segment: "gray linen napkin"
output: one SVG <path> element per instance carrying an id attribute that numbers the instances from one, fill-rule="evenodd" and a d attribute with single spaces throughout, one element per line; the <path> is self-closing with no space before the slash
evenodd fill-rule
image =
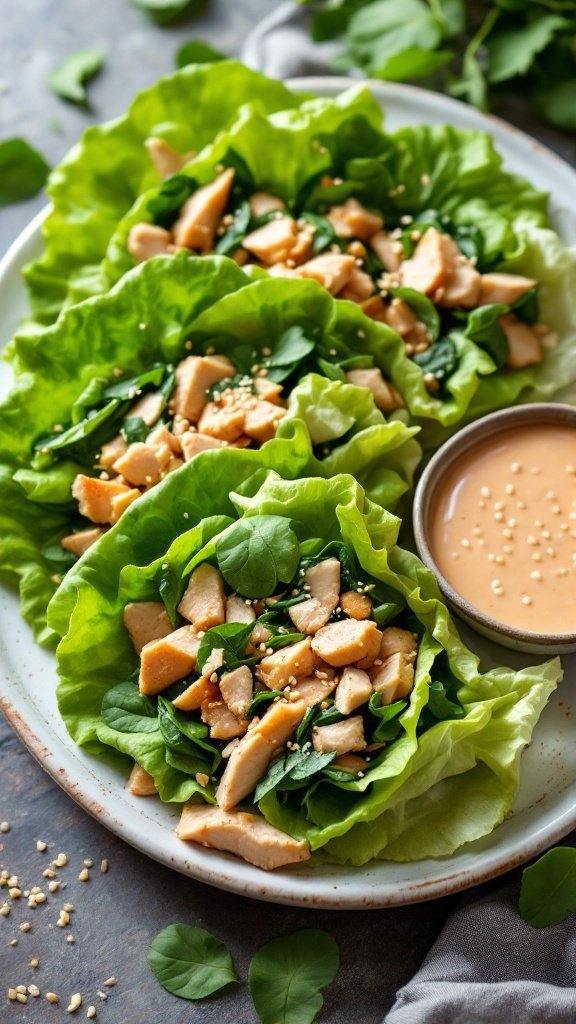
<path id="1" fill-rule="evenodd" d="M 553 928 L 538 930 L 522 922 L 517 911 L 519 884 L 517 880 L 504 886 L 493 886 L 489 893 L 478 900 L 474 893 L 465 897 L 450 918 L 417 974 L 398 994 L 396 1003 L 383 1024 L 576 1024 L 576 930 L 573 920 Z M 309 11 L 288 2 L 280 5 L 247 38 L 242 55 L 245 64 L 272 77 L 283 79 L 296 76 L 333 73 L 329 63 L 340 47 L 334 43 L 313 44 L 308 33 Z"/>

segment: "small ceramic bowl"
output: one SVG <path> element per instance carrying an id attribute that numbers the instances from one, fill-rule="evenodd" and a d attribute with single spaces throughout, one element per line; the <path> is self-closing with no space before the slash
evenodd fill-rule
<path id="1" fill-rule="evenodd" d="M 420 556 L 425 564 L 434 572 L 443 595 L 456 613 L 479 633 L 504 646 L 523 652 L 547 655 L 576 652 L 576 632 L 557 634 L 529 632 L 498 621 L 480 610 L 457 592 L 440 572 L 429 547 L 429 518 L 433 503 L 433 496 L 444 475 L 456 460 L 483 440 L 504 430 L 519 426 L 543 423 L 576 427 L 576 407 L 558 403 L 539 403 L 523 405 L 500 411 L 482 418 L 457 433 L 440 448 L 428 464 L 419 481 L 415 494 L 413 513 L 414 534 Z"/>

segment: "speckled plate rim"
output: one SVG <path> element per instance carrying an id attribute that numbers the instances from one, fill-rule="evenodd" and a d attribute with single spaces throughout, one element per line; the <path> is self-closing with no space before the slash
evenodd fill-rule
<path id="1" fill-rule="evenodd" d="M 26 677 L 38 674 L 54 679 L 53 656 L 37 648 L 17 615 L 15 597 L 3 589 L 0 595 L 0 661 L 0 707 L 26 746 L 50 775 L 77 803 L 115 834 L 159 862 L 216 887 L 270 902 L 329 909 L 377 908 L 417 902 L 454 893 L 494 877 L 530 859 L 576 827 L 576 757 L 567 728 L 561 742 L 562 757 L 545 765 L 550 780 L 539 787 L 536 782 L 543 770 L 538 754 L 534 754 L 534 767 L 527 766 L 519 808 L 490 836 L 466 847 L 449 858 L 403 864 L 374 861 L 361 868 L 320 865 L 267 874 L 233 857 L 180 843 L 173 834 L 174 810 L 155 801 L 134 801 L 119 784 L 119 775 L 77 748 L 67 736 L 57 714 L 53 692 L 45 691 L 46 708 L 41 707 Z M 412 87 L 371 82 L 374 95 L 386 108 L 389 126 L 427 121 L 490 131 L 507 162 L 520 171 L 528 167 L 533 183 L 552 192 L 551 213 L 568 214 L 566 241 L 576 240 L 576 173 L 555 154 L 502 121 L 481 114 L 459 102 Z M 0 263 L 0 305 L 4 338 L 15 328 L 15 319 L 24 309 L 24 291 L 20 276 L 21 267 L 40 251 L 40 228 L 46 209 L 31 221 Z M 563 701 L 551 703 L 535 735 L 533 749 L 546 746 L 546 733 L 562 734 L 567 697 L 576 703 L 576 667 L 569 675 L 572 692 L 563 692 Z M 350 79 L 315 77 L 291 81 L 291 87 L 330 96 L 354 84 Z M 477 644 L 490 660 L 489 645 Z M 549 793 L 556 778 L 557 788 Z"/>

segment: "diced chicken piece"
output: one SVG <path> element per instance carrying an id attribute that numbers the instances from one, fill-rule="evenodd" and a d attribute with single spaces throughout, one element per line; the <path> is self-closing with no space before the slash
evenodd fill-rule
<path id="1" fill-rule="evenodd" d="M 253 408 L 247 408 L 244 419 L 244 432 L 250 438 L 262 444 L 274 437 L 279 424 L 286 414 L 287 410 L 283 407 L 268 401 L 258 400 Z"/>
<path id="2" fill-rule="evenodd" d="M 174 707 L 182 711 L 194 711 L 199 709 L 205 701 L 218 701 L 220 696 L 217 684 L 211 682 L 210 676 L 204 674 L 191 684 L 176 698 L 172 702 Z"/>
<path id="3" fill-rule="evenodd" d="M 167 447 L 170 451 L 178 456 L 182 454 L 181 440 L 168 430 L 166 426 L 160 424 L 150 433 L 146 439 L 146 444 L 156 451 L 162 451 Z"/>
<path id="4" fill-rule="evenodd" d="M 106 531 L 101 528 L 97 527 L 95 528 L 79 531 L 70 535 L 63 537 L 61 541 L 61 546 L 66 550 L 80 558 Z"/>
<path id="5" fill-rule="evenodd" d="M 381 217 L 369 211 L 354 198 L 348 198 L 343 205 L 333 206 L 328 213 L 327 217 L 339 237 L 346 238 L 356 238 L 362 240 L 367 240 L 382 228 L 383 222 Z"/>
<path id="6" fill-rule="evenodd" d="M 171 250 L 172 240 L 169 232 L 163 228 L 143 221 L 133 226 L 130 230 L 127 241 L 127 249 L 137 263 L 142 263 L 156 256 L 168 254 Z"/>
<path id="7" fill-rule="evenodd" d="M 380 649 L 381 634 L 374 621 L 370 620 L 359 621 L 347 618 L 324 626 L 317 632 L 311 642 L 312 650 L 331 666 L 342 667 L 357 662 L 376 658 Z"/>
<path id="8" fill-rule="evenodd" d="M 360 387 L 366 387 L 372 392 L 376 406 L 383 411 L 388 412 L 405 406 L 401 395 L 393 385 L 384 379 L 380 369 L 376 368 L 351 370 L 346 373 L 347 379 L 350 383 Z"/>
<path id="9" fill-rule="evenodd" d="M 349 281 L 343 290 L 339 294 L 340 298 L 360 304 L 364 302 L 374 293 L 375 287 L 372 278 L 358 267 L 355 267 Z"/>
<path id="10" fill-rule="evenodd" d="M 124 609 L 123 618 L 124 625 L 128 632 L 131 640 L 137 653 L 140 654 L 143 648 L 147 644 L 167 636 L 174 631 L 162 602 L 148 601 L 128 603 Z"/>
<path id="11" fill-rule="evenodd" d="M 412 257 L 402 262 L 401 267 L 402 285 L 412 288 L 429 295 L 433 293 L 446 282 L 449 269 L 449 261 L 444 242 L 445 235 L 434 228 L 429 228 L 419 242 Z"/>
<path id="12" fill-rule="evenodd" d="M 113 480 L 107 481 L 79 474 L 75 479 L 72 488 L 72 495 L 79 503 L 80 514 L 96 523 L 106 524 L 113 522 L 113 514 L 112 501 L 114 497 L 128 492 L 130 488 L 124 484 Z"/>
<path id="13" fill-rule="evenodd" d="M 145 424 L 150 427 L 157 421 L 160 416 L 163 409 L 164 401 L 163 396 L 158 392 L 151 392 L 142 396 L 130 409 L 128 415 L 129 417 L 142 419 Z"/>
<path id="14" fill-rule="evenodd" d="M 335 697 L 335 703 L 338 710 L 343 714 L 348 715 L 370 699 L 373 692 L 373 687 L 367 672 L 356 668 L 346 667 L 337 686 Z"/>
<path id="15" fill-rule="evenodd" d="M 355 257 L 346 254 L 325 253 L 309 261 L 298 268 L 298 275 L 316 280 L 333 295 L 338 295 L 349 282 L 356 268 Z"/>
<path id="16" fill-rule="evenodd" d="M 276 277 L 296 279 L 302 276 L 299 272 L 299 269 L 287 266 L 287 264 L 283 262 L 273 264 L 269 267 L 268 272 L 272 277 Z"/>
<path id="17" fill-rule="evenodd" d="M 369 245 L 376 255 L 384 265 L 389 273 L 398 271 L 405 255 L 402 244 L 398 239 L 394 239 L 390 234 L 384 231 L 378 231 L 369 238 Z"/>
<path id="18" fill-rule="evenodd" d="M 220 572 L 208 563 L 201 563 L 192 573 L 185 592 L 177 609 L 181 615 L 194 625 L 196 631 L 206 630 L 224 623 L 226 614 L 224 594 L 224 585 Z"/>
<path id="19" fill-rule="evenodd" d="M 404 338 L 410 335 L 418 326 L 419 322 L 408 303 L 396 296 L 386 308 L 386 323 L 402 337 Z"/>
<path id="20" fill-rule="evenodd" d="M 359 593 L 356 591 L 349 591 L 342 594 L 340 598 L 340 605 L 344 613 L 351 618 L 358 620 L 362 620 L 370 618 L 372 611 L 372 602 L 368 595 Z"/>
<path id="21" fill-rule="evenodd" d="M 303 718 L 306 708 L 303 702 L 292 703 L 282 700 L 275 703 L 267 710 L 262 719 L 253 726 L 232 752 L 216 793 L 217 803 L 226 811 L 234 807 L 251 792 L 266 772 L 273 757 L 292 736 Z"/>
<path id="22" fill-rule="evenodd" d="M 503 329 L 507 339 L 509 349 L 506 364 L 510 369 L 519 369 L 542 362 L 541 340 L 534 329 L 513 315 L 509 314 L 499 318 L 499 323 Z"/>
<path id="23" fill-rule="evenodd" d="M 220 405 L 209 401 L 203 409 L 198 425 L 198 431 L 230 443 L 236 441 L 243 435 L 246 411 L 241 404 L 229 403 Z"/>
<path id="24" fill-rule="evenodd" d="M 361 308 L 365 315 L 378 322 L 387 323 L 387 307 L 379 295 L 375 295 L 361 304 Z"/>
<path id="25" fill-rule="evenodd" d="M 354 716 L 332 725 L 312 727 L 312 741 L 315 750 L 320 753 L 335 751 L 340 755 L 353 751 L 359 751 L 365 749 L 366 743 L 364 732 L 363 720 L 361 716 Z"/>
<path id="26" fill-rule="evenodd" d="M 479 303 L 481 278 L 480 274 L 460 252 L 455 242 L 451 239 L 444 244 L 449 245 L 453 260 L 446 282 L 434 297 L 439 306 L 446 308 L 454 308 L 458 307 L 470 309 L 475 308 Z"/>
<path id="27" fill-rule="evenodd" d="M 313 226 L 309 225 L 299 230 L 296 242 L 289 254 L 290 263 L 294 262 L 297 266 L 311 259 L 313 255 L 313 245 L 315 232 Z"/>
<path id="28" fill-rule="evenodd" d="M 107 443 L 102 446 L 98 463 L 102 470 L 108 471 L 112 469 L 113 463 L 126 452 L 127 444 L 121 434 L 118 434 L 113 440 Z"/>
<path id="29" fill-rule="evenodd" d="M 158 791 L 152 776 L 135 762 L 129 777 L 127 784 L 127 788 L 131 794 L 140 797 L 145 797 L 157 795 Z"/>
<path id="30" fill-rule="evenodd" d="M 410 631 L 396 627 L 392 626 L 385 628 L 382 632 L 382 636 L 379 657 L 383 662 L 392 655 L 396 653 L 401 653 L 414 660 L 416 656 L 418 647 L 418 642 L 417 635 Z"/>
<path id="31" fill-rule="evenodd" d="M 312 673 L 317 663 L 317 659 L 312 651 L 310 637 L 282 648 L 263 658 L 256 668 L 256 675 L 269 689 L 282 689 L 290 683 L 292 677 L 308 676 Z"/>
<path id="32" fill-rule="evenodd" d="M 179 217 L 172 228 L 172 237 L 176 245 L 195 250 L 205 254 L 209 253 L 213 248 L 216 229 L 228 205 L 234 177 L 234 169 L 228 168 L 211 183 L 197 190 L 182 206 Z"/>
<path id="33" fill-rule="evenodd" d="M 243 719 L 250 705 L 253 694 L 253 680 L 252 673 L 249 667 L 245 665 L 228 672 L 223 673 L 219 680 L 220 692 L 225 703 L 231 712 L 239 719 Z"/>
<path id="34" fill-rule="evenodd" d="M 414 667 L 413 660 L 401 653 L 397 653 L 390 656 L 378 670 L 372 673 L 372 684 L 375 691 L 381 694 L 383 704 L 388 705 L 406 696 L 411 692 L 414 682 Z"/>
<path id="35" fill-rule="evenodd" d="M 183 679 L 196 668 L 197 653 L 200 646 L 200 640 L 194 633 L 190 626 L 184 626 L 164 637 L 146 644 L 142 649 L 139 681 L 140 693 L 149 696 L 157 694 L 173 683 Z"/>
<path id="36" fill-rule="evenodd" d="M 245 735 L 248 725 L 247 720 L 242 721 L 231 712 L 224 701 L 208 699 L 201 704 L 201 718 L 210 728 L 210 735 L 212 739 L 228 740 Z"/>
<path id="37" fill-rule="evenodd" d="M 365 759 L 354 754 L 347 753 L 339 756 L 331 762 L 330 767 L 336 769 L 354 774 L 358 774 L 365 771 L 369 765 Z"/>
<path id="38" fill-rule="evenodd" d="M 159 482 L 162 476 L 162 470 L 156 454 L 153 449 L 143 442 L 137 442 L 129 445 L 125 453 L 115 462 L 113 467 L 116 472 L 123 475 L 130 484 L 141 487 L 148 487 L 153 486 Z"/>
<path id="39" fill-rule="evenodd" d="M 166 468 L 166 474 L 170 473 L 177 469 L 181 468 L 184 464 L 184 460 L 172 455 Z"/>
<path id="40" fill-rule="evenodd" d="M 534 279 L 514 274 L 500 273 L 481 274 L 479 305 L 494 304 L 504 304 L 511 305 L 533 288 L 538 282 Z"/>
<path id="41" fill-rule="evenodd" d="M 262 192 L 256 192 L 251 196 L 250 201 L 251 213 L 254 218 L 259 218 L 273 211 L 285 209 L 285 204 L 283 200 L 268 193 Z"/>
<path id="42" fill-rule="evenodd" d="M 282 262 L 290 256 L 292 248 L 296 245 L 298 234 L 298 228 L 294 219 L 288 216 L 282 216 L 271 220 L 266 224 L 246 236 L 242 243 L 244 248 L 262 262 L 268 265 Z"/>
<path id="43" fill-rule="evenodd" d="M 256 377 L 254 380 L 254 385 L 257 395 L 263 401 L 278 405 L 282 404 L 281 394 L 283 389 L 282 385 L 275 382 L 266 377 Z"/>
<path id="44" fill-rule="evenodd" d="M 265 645 L 273 634 L 265 625 L 257 623 L 252 633 L 246 649 L 246 653 L 251 656 L 260 653 L 260 645 L 263 644 Z"/>
<path id="45" fill-rule="evenodd" d="M 191 355 L 178 364 L 175 375 L 176 385 L 172 403 L 175 414 L 186 419 L 191 423 L 196 423 L 200 416 L 208 400 L 207 391 L 211 386 L 223 380 L 234 376 L 236 371 L 234 365 L 225 357 L 213 355 L 201 357 Z"/>
<path id="46" fill-rule="evenodd" d="M 236 594 L 231 594 L 226 599 L 226 609 L 225 616 L 226 622 L 248 623 L 254 621 L 256 617 L 255 612 L 251 604 L 247 604 L 245 600 Z"/>
<path id="47" fill-rule="evenodd" d="M 337 685 L 337 679 L 329 677 L 325 679 L 319 678 L 315 675 L 304 677 L 305 678 L 298 679 L 296 684 L 292 688 L 292 693 L 298 695 L 298 703 L 303 702 L 307 708 L 322 702 L 331 696 Z"/>
<path id="48" fill-rule="evenodd" d="M 289 615 L 297 630 L 302 633 L 315 634 L 321 627 L 325 625 L 338 605 L 340 596 L 340 561 L 335 558 L 329 558 L 306 570 L 303 580 L 303 585 L 308 588 L 310 596 L 308 600 L 289 608 Z"/>
<path id="49" fill-rule="evenodd" d="M 124 513 L 129 506 L 140 497 L 142 492 L 136 488 L 130 488 L 127 492 L 113 496 L 111 504 L 111 525 L 115 524 Z"/>
<path id="50" fill-rule="evenodd" d="M 219 808 L 198 804 L 190 804 L 184 808 L 177 831 L 178 838 L 200 844 L 206 847 L 229 852 L 264 870 L 269 870 L 308 860 L 310 856 L 310 849 L 306 840 L 296 840 L 269 824 L 262 816 L 240 811 L 226 812 Z"/>
<path id="51" fill-rule="evenodd" d="M 185 462 L 191 461 L 196 455 L 208 450 L 221 448 L 225 442 L 211 436 L 194 431 L 188 431 L 181 436 L 181 444 Z"/>
<path id="52" fill-rule="evenodd" d="M 151 137 L 145 140 L 145 145 L 149 153 L 157 171 L 161 178 L 164 179 L 179 172 L 185 165 L 188 161 L 189 157 L 181 154 L 176 151 L 162 139 L 157 137 Z"/>

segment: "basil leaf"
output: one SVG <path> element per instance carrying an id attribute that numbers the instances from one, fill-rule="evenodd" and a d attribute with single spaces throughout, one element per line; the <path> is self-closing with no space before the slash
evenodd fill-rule
<path id="1" fill-rule="evenodd" d="M 114 687 L 106 693 L 102 701 L 101 714 L 104 721 L 110 728 L 123 733 L 149 733 L 156 732 L 158 728 L 158 717 L 156 707 L 150 699 L 140 694 L 137 687 L 132 683 L 125 682 Z"/>
<path id="2" fill-rule="evenodd" d="M 260 705 L 267 704 L 281 698 L 281 691 L 273 691 L 263 690 L 255 693 L 245 715 L 246 718 L 251 719 L 260 707 Z"/>
<path id="3" fill-rule="evenodd" d="M 177 609 L 183 594 L 184 586 L 182 578 L 173 568 L 170 564 L 164 563 L 161 570 L 161 574 L 158 583 L 158 587 L 159 595 L 163 602 L 171 624 L 175 630 L 179 621 L 179 615 Z"/>
<path id="4" fill-rule="evenodd" d="M 303 761 L 305 756 L 302 750 L 288 752 L 272 765 L 265 776 L 260 781 L 256 787 L 253 798 L 255 803 L 257 803 L 273 790 Z"/>
<path id="5" fill-rule="evenodd" d="M 50 169 L 42 155 L 21 138 L 12 138 L 0 142 L 0 206 L 20 202 L 35 196 L 44 186 Z"/>
<path id="6" fill-rule="evenodd" d="M 339 948 L 332 936 L 323 931 L 306 929 L 268 942 L 253 957 L 249 970 L 249 986 L 256 1010 L 261 1024 L 312 1024 L 323 1005 L 322 991 L 335 978 L 339 965 Z"/>
<path id="7" fill-rule="evenodd" d="M 534 864 L 523 871 L 519 905 L 520 917 L 535 928 L 549 927 L 563 922 L 567 917 L 576 912 L 576 849 L 568 847 L 558 847 L 548 851 Z"/>
<path id="8" fill-rule="evenodd" d="M 304 758 L 290 770 L 290 778 L 295 781 L 303 781 L 327 767 L 337 757 L 337 752 L 333 751 L 322 753 L 313 750 L 309 750 L 303 753 L 305 754 Z"/>
<path id="9" fill-rule="evenodd" d="M 425 324 L 432 342 L 434 342 L 438 339 L 440 331 L 440 317 L 436 309 L 430 299 L 422 293 L 414 289 L 404 287 L 388 288 L 391 295 L 399 298 L 406 302 L 420 321 Z"/>
<path id="10" fill-rule="evenodd" d="M 197 6 L 197 0 L 132 0 L 133 5 L 145 11 L 152 19 L 161 24 L 164 24 L 174 20 L 192 6 Z"/>
<path id="11" fill-rule="evenodd" d="M 223 943 L 205 930 L 182 924 L 171 924 L 156 935 L 149 949 L 147 959 L 150 967 L 157 980 L 165 990 L 182 999 L 193 1000 L 203 999 L 232 982 L 239 981 L 230 955 Z"/>
<path id="12" fill-rule="evenodd" d="M 176 53 L 175 63 L 177 68 L 180 69 L 190 64 L 213 63 L 222 61 L 227 59 L 225 55 L 211 46 L 210 44 L 203 40 L 192 40 L 183 44 Z"/>
<path id="13" fill-rule="evenodd" d="M 168 228 L 172 225 L 181 207 L 185 202 L 200 186 L 194 179 L 183 174 L 174 174 L 162 182 L 157 192 L 150 200 L 147 205 L 147 209 L 152 218 L 152 222 L 156 225 Z"/>
<path id="14" fill-rule="evenodd" d="M 453 342 L 448 336 L 435 342 L 424 352 L 415 354 L 412 358 L 424 373 L 432 374 L 439 382 L 448 378 L 457 366 L 457 353 Z"/>
<path id="15" fill-rule="evenodd" d="M 98 48 L 88 48 L 71 53 L 48 77 L 48 84 L 52 91 L 62 98 L 74 103 L 83 104 L 87 102 L 87 94 L 83 83 L 96 74 L 101 68 L 104 62 L 104 52 Z"/>
<path id="16" fill-rule="evenodd" d="M 509 312 L 509 306 L 502 304 L 493 304 L 479 307 L 469 314 L 465 332 L 465 336 L 487 351 L 494 361 L 495 365 L 499 368 L 505 365 L 509 352 L 509 347 L 505 332 L 499 322 L 500 317 Z"/>
<path id="17" fill-rule="evenodd" d="M 279 583 L 290 583 L 298 566 L 300 551 L 298 539 L 285 518 L 277 516 L 257 515 L 240 520 L 225 531 L 216 542 L 216 555 L 219 568 L 226 582 L 238 593 L 251 598 L 263 598 L 273 594 Z"/>
<path id="18" fill-rule="evenodd" d="M 232 254 L 240 247 L 243 240 L 247 233 L 251 218 L 251 209 L 249 201 L 243 201 L 233 214 L 233 221 L 224 234 L 218 241 L 215 250 L 216 254 L 228 256 Z"/>
<path id="19" fill-rule="evenodd" d="M 129 444 L 145 441 L 150 431 L 150 429 L 144 421 L 139 417 L 128 417 L 124 419 L 121 432 L 123 434 L 125 441 Z"/>
<path id="20" fill-rule="evenodd" d="M 232 668 L 242 662 L 245 657 L 245 650 L 255 625 L 253 622 L 245 624 L 241 623 L 229 622 L 209 629 L 205 632 L 198 651 L 197 660 L 198 668 L 202 671 L 210 655 L 214 649 L 223 649 L 224 665 Z"/>

